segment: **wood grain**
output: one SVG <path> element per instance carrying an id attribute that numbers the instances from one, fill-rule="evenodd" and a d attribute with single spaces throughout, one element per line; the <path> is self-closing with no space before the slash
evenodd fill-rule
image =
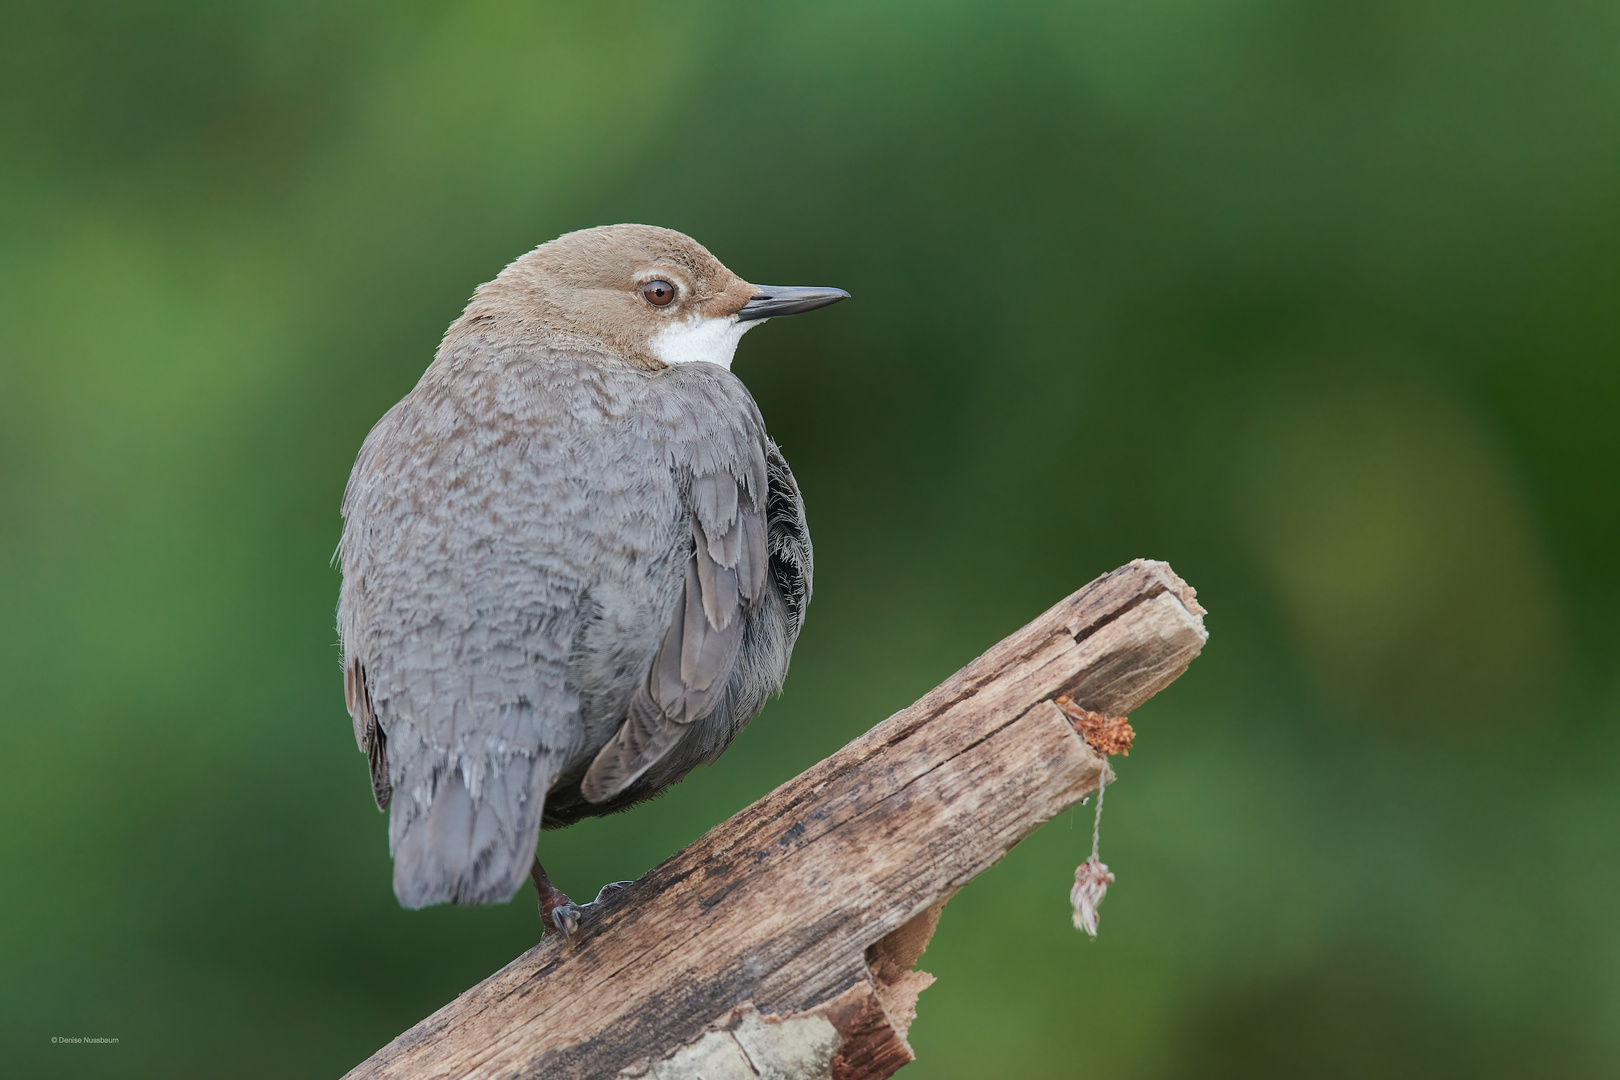
<path id="1" fill-rule="evenodd" d="M 883 1077 L 913 1058 L 905 1035 L 927 975 L 912 970 L 948 897 L 1043 823 L 1095 790 L 1107 763 L 1082 740 L 1050 699 L 1064 693 L 1085 708 L 1120 716 L 1179 677 L 1207 639 L 1195 593 L 1163 563 L 1138 560 L 1089 584 L 995 646 L 921 699 L 725 822 L 630 886 L 589 910 L 571 948 L 550 937 L 383 1048 L 349 1074 L 349 1078 L 798 1076 Z"/>

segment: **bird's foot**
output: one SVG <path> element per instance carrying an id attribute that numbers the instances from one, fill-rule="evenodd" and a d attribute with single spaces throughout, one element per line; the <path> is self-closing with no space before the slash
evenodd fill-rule
<path id="1" fill-rule="evenodd" d="M 542 921 L 547 933 L 560 932 L 567 943 L 572 944 L 574 934 L 578 927 L 584 910 L 559 891 L 554 891 L 557 901 L 549 906 L 542 901 L 541 910 Z"/>
<path id="2" fill-rule="evenodd" d="M 537 858 L 531 870 L 531 877 L 535 884 L 540 915 L 544 929 L 547 934 L 560 932 L 570 945 L 582 915 L 582 909 L 560 890 L 553 886 Z"/>
<path id="3" fill-rule="evenodd" d="M 549 930 L 559 930 L 570 943 L 587 909 L 596 905 L 614 893 L 630 885 L 630 880 L 605 884 L 594 900 L 582 905 L 576 904 L 558 890 L 552 889 L 551 893 L 555 900 L 549 910 L 542 901 L 542 919 Z"/>
<path id="4" fill-rule="evenodd" d="M 584 905 L 578 905 L 560 890 L 553 886 L 537 858 L 531 870 L 531 877 L 535 884 L 542 923 L 546 933 L 561 933 L 567 943 L 571 945 L 586 909 L 599 903 L 614 893 L 632 884 L 631 880 L 615 882 L 603 886 L 594 900 Z"/>
<path id="5" fill-rule="evenodd" d="M 548 929 L 561 931 L 567 941 L 572 945 L 574 933 L 588 909 L 600 903 L 612 894 L 633 883 L 627 880 L 604 885 L 594 900 L 582 905 L 575 904 L 559 891 L 552 889 L 553 895 L 559 899 L 548 912 L 542 904 L 542 917 Z"/>

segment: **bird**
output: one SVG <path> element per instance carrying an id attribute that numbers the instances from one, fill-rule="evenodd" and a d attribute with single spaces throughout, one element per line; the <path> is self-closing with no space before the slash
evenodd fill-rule
<path id="1" fill-rule="evenodd" d="M 544 930 L 572 937 L 585 911 L 552 884 L 536 853 L 539 832 L 636 805 L 715 759 L 783 684 L 812 592 L 813 551 L 798 483 L 731 362 L 743 333 L 767 320 L 820 308 L 849 297 L 841 288 L 753 286 L 683 232 L 621 223 L 566 233 L 520 256 L 475 291 L 414 388 L 379 420 L 363 440 L 342 498 L 338 622 L 346 704 L 378 809 L 388 813 L 394 892 L 403 907 L 506 902 L 532 879 Z"/>

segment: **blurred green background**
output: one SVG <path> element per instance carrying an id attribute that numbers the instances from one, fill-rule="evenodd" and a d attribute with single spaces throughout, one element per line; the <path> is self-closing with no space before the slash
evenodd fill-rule
<path id="1" fill-rule="evenodd" d="M 817 593 L 786 690 L 715 767 L 634 812 L 543 837 L 548 867 L 575 896 L 635 876 L 899 707 L 1083 582 L 1137 555 L 1168 559 L 1208 605 L 1211 643 L 1183 680 L 1133 717 L 1140 737 L 1107 801 L 1102 854 L 1118 873 L 1095 944 L 1070 927 L 1066 891 L 1089 842 L 1089 807 L 1051 823 L 953 900 L 921 965 L 940 979 L 921 999 L 909 1077 L 1598 1077 L 1620 1071 L 1620 719 L 1613 555 L 1620 537 L 1620 4 L 1561 0 L 1151 0 L 1050 3 L 605 4 L 6 0 L 0 12 L 0 1069 L 10 1076 L 334 1076 L 537 940 L 534 905 L 402 912 L 392 897 L 385 835 L 342 704 L 333 622 L 338 495 L 368 427 L 413 384 L 474 286 L 536 243 L 589 224 L 639 220 L 688 231 L 751 281 L 842 285 L 853 301 L 749 336 L 736 362 L 803 484 L 817 548 Z M 117 1047 L 51 1045 L 66 1035 L 118 1037 Z"/>

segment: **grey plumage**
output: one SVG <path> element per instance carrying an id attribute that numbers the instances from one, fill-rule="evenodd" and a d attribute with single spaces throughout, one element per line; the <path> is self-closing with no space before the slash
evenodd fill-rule
<path id="1" fill-rule="evenodd" d="M 723 331 L 757 292 L 686 236 L 641 226 L 620 226 L 568 235 L 527 255 L 476 294 L 417 386 L 376 425 L 362 446 L 343 500 L 339 629 L 343 641 L 346 697 L 379 807 L 389 808 L 395 891 L 406 907 L 507 900 L 528 876 L 539 830 L 630 806 L 715 758 L 782 683 L 811 592 L 812 552 L 798 487 L 744 385 L 720 363 L 663 363 L 658 334 L 712 321 Z M 636 310 L 641 279 L 653 271 L 678 284 L 686 314 Z"/>

